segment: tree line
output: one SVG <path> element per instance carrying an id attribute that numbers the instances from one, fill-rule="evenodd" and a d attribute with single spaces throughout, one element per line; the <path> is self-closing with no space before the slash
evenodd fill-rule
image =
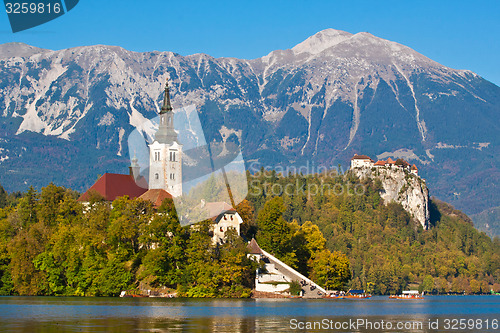
<path id="1" fill-rule="evenodd" d="M 261 247 L 324 287 L 331 290 L 364 289 L 374 294 L 393 294 L 409 288 L 436 293 L 481 293 L 500 290 L 500 242 L 477 231 L 466 215 L 435 199 L 431 203 L 432 228 L 426 231 L 397 203 L 384 204 L 378 192 L 382 189 L 380 181 L 360 180 L 350 174 L 282 175 L 272 171 L 261 170 L 253 175 L 248 174 L 249 196 L 235 208 L 242 217 L 241 237 L 229 231 L 223 244 L 213 244 L 210 231 L 211 220 L 204 221 L 193 227 L 180 227 L 172 200 L 167 200 L 157 210 L 147 201 L 122 197 L 110 203 L 95 195 L 87 205 L 77 201 L 77 192 L 51 184 L 39 191 L 30 188 L 26 193 L 8 194 L 0 189 L 0 295 L 49 295 L 116 296 L 123 290 L 164 288 L 185 297 L 249 297 L 254 284 L 255 270 L 261 265 L 248 258 L 247 242 L 254 236 Z"/>

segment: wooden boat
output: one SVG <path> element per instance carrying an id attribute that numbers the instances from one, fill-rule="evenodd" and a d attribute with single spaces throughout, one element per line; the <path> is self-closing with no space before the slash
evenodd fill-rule
<path id="1" fill-rule="evenodd" d="M 403 291 L 403 293 L 399 295 L 390 295 L 389 298 L 392 299 L 424 299 L 424 296 L 417 291 L 411 290 L 413 291 Z"/>
<path id="2" fill-rule="evenodd" d="M 373 296 L 369 294 L 357 295 L 353 295 L 347 294 L 343 296 L 343 298 L 348 299 L 361 299 L 370 298 Z"/>
<path id="3" fill-rule="evenodd" d="M 349 290 L 344 296 L 343 294 L 343 298 L 348 299 L 364 299 L 371 298 L 372 296 L 371 294 L 367 294 L 364 290 Z"/>
<path id="4" fill-rule="evenodd" d="M 363 290 L 350 290 L 347 292 L 342 292 L 344 291 L 338 292 L 339 291 L 330 292 L 322 298 L 331 299 L 364 299 L 372 297 L 372 295 L 368 294 Z"/>

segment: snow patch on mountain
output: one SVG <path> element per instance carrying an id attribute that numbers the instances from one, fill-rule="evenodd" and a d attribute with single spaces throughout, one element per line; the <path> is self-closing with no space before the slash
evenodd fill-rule
<path id="1" fill-rule="evenodd" d="M 125 132 L 126 131 L 122 128 L 119 128 L 118 138 L 118 142 L 119 148 L 117 154 L 117 156 L 122 156 L 122 142 Z"/>
<path id="2" fill-rule="evenodd" d="M 84 107 L 83 113 L 78 110 L 76 110 L 72 117 L 76 117 L 71 127 L 62 133 L 59 137 L 60 138 L 70 141 L 70 135 L 75 132 L 75 127 L 78 123 L 81 120 L 86 116 L 89 111 L 93 107 L 93 103 L 89 101 Z"/>
<path id="3" fill-rule="evenodd" d="M 343 149 L 345 150 L 349 147 L 353 140 L 359 126 L 360 120 L 360 111 L 358 105 L 358 84 L 357 82 L 354 88 L 354 94 L 353 113 L 352 124 L 350 130 L 349 136 L 349 140 L 347 146 Z"/>
<path id="4" fill-rule="evenodd" d="M 413 85 L 409 79 L 397 64 L 394 64 L 395 67 L 405 80 L 407 84 L 410 89 L 414 102 L 414 106 L 416 111 L 416 115 L 415 115 L 417 126 L 421 136 L 423 143 L 426 139 L 427 130 L 425 126 L 425 122 L 420 120 L 420 110 L 418 106 L 417 100 L 414 89 Z"/>
<path id="5" fill-rule="evenodd" d="M 130 124 L 134 127 L 143 135 L 149 140 L 147 141 L 152 141 L 152 140 L 157 129 L 157 127 L 153 124 L 151 120 L 145 117 L 133 106 L 134 98 L 132 98 L 129 103 L 130 108 L 132 112 L 128 112 L 129 120 Z"/>
<path id="6" fill-rule="evenodd" d="M 51 85 L 54 81 L 66 71 L 67 67 L 63 66 L 59 63 L 53 63 L 52 68 L 44 74 L 40 74 L 41 79 L 35 80 L 30 77 L 26 77 L 30 82 L 35 91 L 34 92 L 35 96 L 33 100 L 26 105 L 27 111 L 23 116 L 23 121 L 15 134 L 19 134 L 25 131 L 40 132 L 51 126 L 43 121 L 40 117 L 37 108 L 37 103 L 41 98 L 45 96 Z"/>

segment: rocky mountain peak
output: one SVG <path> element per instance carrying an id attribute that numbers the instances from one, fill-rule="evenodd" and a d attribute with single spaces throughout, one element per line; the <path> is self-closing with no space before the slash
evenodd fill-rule
<path id="1" fill-rule="evenodd" d="M 50 50 L 40 48 L 25 44 L 26 43 L 14 42 L 9 43 L 0 44 L 0 59 L 4 59 L 14 57 L 28 57 L 32 55 L 40 53 L 49 52 Z"/>
<path id="2" fill-rule="evenodd" d="M 353 34 L 344 31 L 332 29 L 325 29 L 311 36 L 304 41 L 296 45 L 292 50 L 295 54 L 308 53 L 313 54 L 317 54 L 344 41 L 348 40 Z"/>

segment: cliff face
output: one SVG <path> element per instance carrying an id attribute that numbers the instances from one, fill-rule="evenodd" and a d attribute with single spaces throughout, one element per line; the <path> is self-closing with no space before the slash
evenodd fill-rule
<path id="1" fill-rule="evenodd" d="M 417 175 L 396 166 L 388 167 L 359 167 L 351 168 L 351 172 L 360 178 L 367 178 L 378 179 L 382 182 L 383 189 L 380 194 L 386 204 L 393 201 L 401 204 L 407 212 L 427 230 L 429 227 L 430 216 L 429 209 L 429 192 L 424 180 Z"/>

